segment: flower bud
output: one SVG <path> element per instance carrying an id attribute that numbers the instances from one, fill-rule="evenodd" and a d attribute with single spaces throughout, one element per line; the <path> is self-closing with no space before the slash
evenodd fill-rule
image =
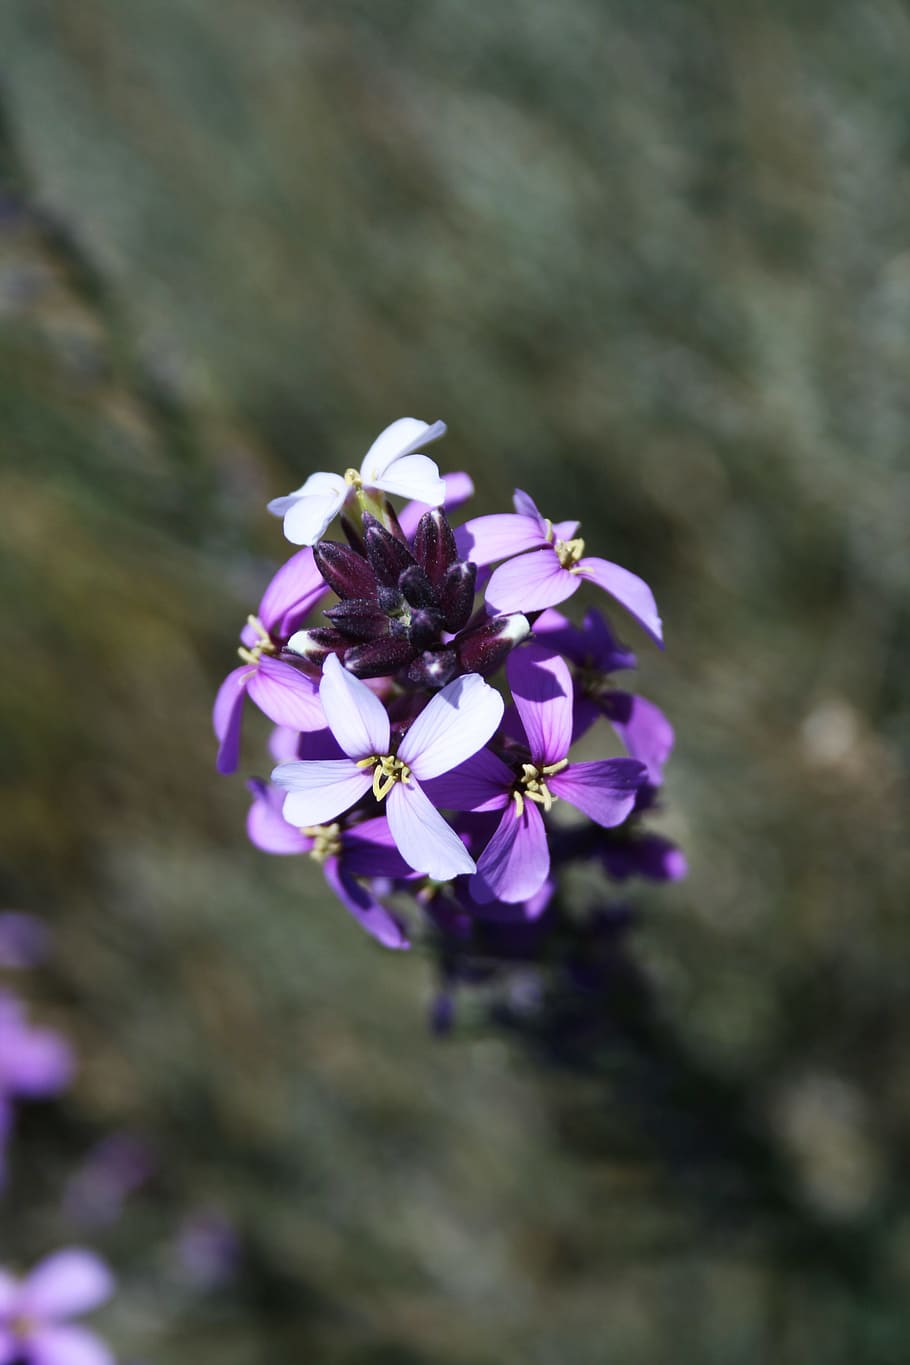
<path id="1" fill-rule="evenodd" d="M 437 507 L 424 514 L 421 518 L 414 536 L 413 549 L 415 557 L 435 588 L 440 586 L 449 568 L 457 559 L 457 550 L 453 533 L 443 510 Z"/>
<path id="2" fill-rule="evenodd" d="M 327 627 L 317 627 L 312 629 L 299 631 L 292 635 L 287 644 L 286 650 L 320 667 L 330 653 L 341 654 L 349 647 L 350 641 L 337 630 Z"/>
<path id="3" fill-rule="evenodd" d="M 406 568 L 399 577 L 398 584 L 399 588 L 409 605 L 414 608 L 438 608 L 440 604 L 438 596 L 425 572 L 416 563 Z"/>
<path id="4" fill-rule="evenodd" d="M 335 542 L 322 541 L 312 549 L 316 565 L 326 582 L 340 598 L 376 598 L 377 591 L 376 579 L 367 561 L 352 549 Z"/>
<path id="5" fill-rule="evenodd" d="M 453 647 L 435 651 L 426 651 L 413 660 L 408 671 L 408 680 L 418 686 L 440 688 L 446 685 L 458 671 L 458 659 Z"/>
<path id="6" fill-rule="evenodd" d="M 530 634 L 530 625 L 526 617 L 519 612 L 495 617 L 465 632 L 454 641 L 461 667 L 464 671 L 488 674 L 500 666 L 512 649 Z"/>
<path id="7" fill-rule="evenodd" d="M 363 519 L 365 552 L 370 565 L 379 583 L 390 587 L 397 585 L 400 575 L 409 567 L 416 563 L 408 547 L 387 531 L 375 517 L 365 511 Z"/>
<path id="8" fill-rule="evenodd" d="M 346 668 L 360 678 L 378 677 L 397 672 L 402 667 L 411 661 L 414 655 L 413 647 L 407 638 L 389 636 L 347 649 L 343 660 Z"/>
<path id="9" fill-rule="evenodd" d="M 446 630 L 457 632 L 466 626 L 470 618 L 474 603 L 477 566 L 470 562 L 456 562 L 447 571 L 441 591 L 441 602 Z"/>
<path id="10" fill-rule="evenodd" d="M 359 598 L 351 598 L 337 604 L 323 613 L 332 623 L 335 628 L 350 639 L 359 642 L 364 642 L 375 639 L 388 633 L 389 621 L 381 606 L 374 600 Z"/>

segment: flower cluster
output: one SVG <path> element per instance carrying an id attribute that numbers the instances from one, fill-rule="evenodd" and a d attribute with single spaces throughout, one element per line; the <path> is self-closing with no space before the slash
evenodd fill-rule
<path id="1" fill-rule="evenodd" d="M 240 663 L 218 691 L 213 714 L 221 772 L 237 768 L 246 697 L 273 722 L 271 780 L 253 779 L 247 833 L 259 848 L 278 855 L 307 854 L 320 864 L 329 887 L 366 930 L 388 948 L 409 946 L 400 908 L 408 901 L 443 935 L 461 935 L 479 922 L 533 922 L 545 913 L 568 861 L 598 860 L 610 877 L 678 878 L 686 864 L 669 842 L 642 829 L 642 816 L 654 805 L 674 738 L 670 724 L 654 704 L 613 686 L 611 675 L 636 664 L 594 605 L 577 625 L 555 609 L 584 588 L 600 589 L 661 644 L 661 620 L 650 587 L 625 568 L 587 553 L 576 522 L 545 519 L 526 492 L 515 491 L 514 512 L 477 517 L 453 529 L 448 515 L 474 491 L 466 473 L 443 475 L 421 448 L 445 434 L 445 426 L 404 417 L 376 439 L 357 471 L 312 474 L 298 490 L 269 504 L 299 549 L 275 576 L 241 633 Z M 603 718 L 626 750 L 624 756 L 578 760 L 572 747 Z M 323 539 L 337 516 L 344 540 Z M 396 511 L 388 494 L 410 500 Z M 308 621 L 318 608 L 323 622 Z"/>

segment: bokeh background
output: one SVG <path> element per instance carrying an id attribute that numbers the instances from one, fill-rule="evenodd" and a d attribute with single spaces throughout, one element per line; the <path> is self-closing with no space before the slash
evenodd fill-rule
<path id="1" fill-rule="evenodd" d="M 70 1033 L 82 1056 L 79 1082 L 63 1104 L 24 1116 L 0 1213 L 0 1255 L 23 1263 L 62 1241 L 88 1240 L 117 1265 L 122 1291 L 100 1324 L 124 1361 L 372 1365 L 621 1365 L 905 1362 L 910 1356 L 910 810 L 906 763 L 910 733 L 910 9 L 902 2 L 603 0 L 419 0 L 5 0 L 0 7 L 0 540 L 3 904 L 41 913 L 57 938 L 53 963 L 29 978 L 35 1016 Z M 245 846 L 243 781 L 216 778 L 209 711 L 216 684 L 233 664 L 237 630 L 287 548 L 263 505 L 317 468 L 344 469 L 401 414 L 450 423 L 440 462 L 475 474 L 475 513 L 501 507 L 517 482 L 554 517 L 581 516 L 589 545 L 652 583 L 668 627 L 665 655 L 642 642 L 640 684 L 678 727 L 663 828 L 686 847 L 692 874 L 678 888 L 637 890 L 633 954 L 691 1079 L 680 1086 L 625 1048 L 568 1071 L 468 1010 L 442 1042 L 425 1027 L 436 978 L 427 953 L 384 954 L 325 896 L 317 868 L 261 855 Z M 62 1197 L 75 1171 L 110 1132 L 144 1143 L 153 1173 L 109 1226 L 86 1229 Z M 218 1289 L 174 1253 L 188 1219 L 225 1219 L 238 1237 L 240 1270 Z M 756 1139 L 739 1144 L 734 1193 L 721 1139 L 730 1123 Z M 243 771 L 263 772 L 262 728 L 249 727 Z"/>

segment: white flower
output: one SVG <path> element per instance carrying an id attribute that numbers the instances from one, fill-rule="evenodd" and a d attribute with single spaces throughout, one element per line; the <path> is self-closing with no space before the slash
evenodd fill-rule
<path id="1" fill-rule="evenodd" d="M 323 472 L 312 474 L 299 489 L 268 504 L 268 510 L 284 519 L 284 533 L 293 544 L 312 546 L 318 541 L 354 491 L 361 488 L 397 495 L 431 506 L 440 506 L 445 500 L 445 485 L 435 462 L 419 452 L 420 447 L 438 439 L 446 433 L 446 424 L 440 421 L 430 425 L 416 419 L 406 417 L 393 422 L 374 441 L 363 460 L 359 471 L 349 469 L 344 476 Z"/>

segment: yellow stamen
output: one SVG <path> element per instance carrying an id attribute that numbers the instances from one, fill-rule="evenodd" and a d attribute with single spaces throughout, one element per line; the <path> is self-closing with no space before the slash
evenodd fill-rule
<path id="1" fill-rule="evenodd" d="M 308 855 L 321 864 L 329 857 L 339 856 L 342 848 L 341 827 L 337 822 L 332 824 L 301 827 L 300 832 L 306 836 L 314 839 L 314 845 Z"/>
<path id="2" fill-rule="evenodd" d="M 344 481 L 352 488 L 359 491 L 363 485 L 363 481 L 359 471 L 353 468 L 348 468 L 344 474 Z"/>
<path id="3" fill-rule="evenodd" d="M 392 754 L 382 756 L 373 755 L 357 761 L 356 766 L 362 768 L 373 766 L 372 790 L 377 801 L 383 801 L 395 784 L 400 781 L 408 784 L 411 774 L 409 766 Z"/>
<path id="4" fill-rule="evenodd" d="M 579 537 L 567 541 L 557 540 L 554 547 L 561 566 L 571 572 L 580 572 L 575 566 L 584 554 L 585 544 L 583 539 Z"/>
<path id="5" fill-rule="evenodd" d="M 252 649 L 242 646 L 238 647 L 238 654 L 243 661 L 254 666 L 258 665 L 262 654 L 277 655 L 277 647 L 258 616 L 251 614 L 247 616 L 247 623 L 255 631 L 259 638 Z"/>
<path id="6" fill-rule="evenodd" d="M 548 788 L 546 779 L 560 772 L 568 766 L 568 759 L 563 759 L 541 767 L 531 763 L 524 763 L 512 793 L 512 798 L 515 803 L 515 813 L 517 819 L 523 815 L 526 801 L 531 801 L 543 807 L 544 811 L 549 812 L 557 798 Z"/>

